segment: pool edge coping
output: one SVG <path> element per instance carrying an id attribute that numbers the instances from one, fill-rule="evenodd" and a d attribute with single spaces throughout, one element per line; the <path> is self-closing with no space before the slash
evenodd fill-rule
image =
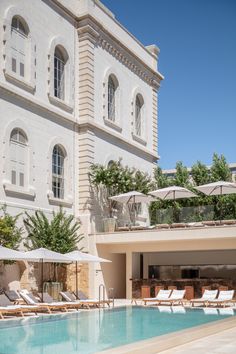
<path id="1" fill-rule="evenodd" d="M 178 331 L 170 334 L 166 334 L 148 339 L 143 340 L 132 343 L 114 348 L 110 348 L 103 351 L 97 352 L 97 354 L 124 354 L 128 353 L 137 354 L 142 354 L 145 352 L 149 354 L 155 354 L 170 349 L 172 349 L 179 346 L 220 332 L 231 328 L 236 327 L 236 315 L 232 318 L 228 318 L 197 326 L 191 328 Z"/>

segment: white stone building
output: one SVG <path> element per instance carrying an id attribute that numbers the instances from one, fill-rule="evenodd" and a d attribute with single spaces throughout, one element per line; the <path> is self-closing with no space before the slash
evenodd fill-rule
<path id="1" fill-rule="evenodd" d="M 155 45 L 145 47 L 116 20 L 114 15 L 97 0 L 1 0 L 0 5 L 0 140 L 0 162 L 1 166 L 0 193 L 0 204 L 6 204 L 9 212 L 13 214 L 26 211 L 32 212 L 40 208 L 49 215 L 60 206 L 77 218 L 81 219 L 85 236 L 85 247 L 92 252 L 96 251 L 95 243 L 87 236 L 98 228 L 100 220 L 91 191 L 88 174 L 91 163 L 107 164 L 112 160 L 122 159 L 124 164 L 140 169 L 151 174 L 158 157 L 157 148 L 157 92 L 163 77 L 158 71 L 157 65 L 159 50 Z M 95 270 L 91 270 L 91 280 Z"/>

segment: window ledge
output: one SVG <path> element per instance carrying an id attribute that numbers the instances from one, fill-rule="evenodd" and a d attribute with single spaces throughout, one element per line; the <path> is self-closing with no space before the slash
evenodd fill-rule
<path id="1" fill-rule="evenodd" d="M 3 185 L 4 189 L 6 194 L 12 197 L 17 197 L 25 199 L 34 199 L 36 195 L 35 190 L 33 187 L 29 187 L 28 189 L 25 189 L 21 187 L 16 186 L 6 182 L 4 182 Z"/>
<path id="2" fill-rule="evenodd" d="M 71 208 L 73 204 L 72 198 L 62 199 L 57 198 L 53 197 L 51 190 L 48 194 L 48 199 L 50 204 L 59 206 L 63 206 L 66 207 Z"/>
<path id="3" fill-rule="evenodd" d="M 132 133 L 132 138 L 136 141 L 145 146 L 147 145 L 146 139 L 145 141 L 142 137 L 138 136 L 134 133 Z"/>
<path id="4" fill-rule="evenodd" d="M 31 82 L 27 81 L 23 78 L 19 76 L 13 72 L 7 72 L 5 69 L 4 73 L 6 80 L 15 85 L 33 94 L 35 92 L 36 86 Z"/>
<path id="5" fill-rule="evenodd" d="M 112 121 L 104 117 L 104 121 L 105 125 L 106 125 L 114 129 L 119 132 L 123 131 L 122 130 L 122 127 L 115 122 Z"/>
<path id="6" fill-rule="evenodd" d="M 48 93 L 48 96 L 50 103 L 70 113 L 72 113 L 74 108 L 73 107 L 72 105 L 67 102 L 56 97 L 51 95 L 52 94 Z"/>

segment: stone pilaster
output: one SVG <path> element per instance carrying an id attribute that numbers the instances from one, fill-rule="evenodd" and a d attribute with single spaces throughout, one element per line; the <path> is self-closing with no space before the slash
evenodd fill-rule
<path id="1" fill-rule="evenodd" d="M 157 90 L 153 89 L 152 92 L 152 124 L 153 142 L 153 151 L 157 152 L 158 144 L 158 101 Z"/>
<path id="2" fill-rule="evenodd" d="M 87 124 L 89 120 L 94 119 L 94 72 L 94 53 L 95 47 L 99 34 L 93 23 L 88 17 L 79 22 L 78 28 L 79 46 L 78 50 L 79 50 L 78 56 L 79 60 L 79 86 L 78 99 L 79 127 L 79 200 L 78 207 L 80 213 L 85 213 L 91 211 L 93 202 L 92 201 L 92 194 L 89 181 L 89 170 L 91 165 L 94 161 L 94 133 L 92 128 Z"/>

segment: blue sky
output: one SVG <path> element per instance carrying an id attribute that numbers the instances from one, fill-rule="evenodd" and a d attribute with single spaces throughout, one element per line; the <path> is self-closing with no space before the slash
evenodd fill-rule
<path id="1" fill-rule="evenodd" d="M 210 165 L 213 152 L 226 155 L 228 162 L 236 162 L 236 0 L 101 0 L 114 13 L 119 21 L 144 44 L 157 44 L 161 50 L 159 64 L 159 70 L 165 77 L 159 95 L 159 153 L 161 157 L 160 164 L 161 168 L 174 168 L 176 161 L 182 161 L 185 165 L 190 166 L 198 160 Z"/>

